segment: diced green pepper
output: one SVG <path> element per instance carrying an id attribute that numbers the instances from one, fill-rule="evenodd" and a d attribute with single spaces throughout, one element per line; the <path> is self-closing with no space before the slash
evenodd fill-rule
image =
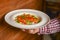
<path id="1" fill-rule="evenodd" d="M 32 24 L 33 23 L 28 20 L 26 20 L 26 22 L 29 26 L 30 25 Z"/>
<path id="2" fill-rule="evenodd" d="M 18 23 L 21 23 L 16 19 L 15 21 Z"/>

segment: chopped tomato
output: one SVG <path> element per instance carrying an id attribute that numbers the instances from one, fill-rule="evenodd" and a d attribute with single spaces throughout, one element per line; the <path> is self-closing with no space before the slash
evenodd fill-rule
<path id="1" fill-rule="evenodd" d="M 22 23 L 25 24 L 27 24 L 38 23 L 39 19 L 40 21 L 39 17 L 37 18 L 36 19 L 34 15 L 26 14 L 25 13 L 21 15 L 18 15 L 16 20 L 17 20 Z"/>

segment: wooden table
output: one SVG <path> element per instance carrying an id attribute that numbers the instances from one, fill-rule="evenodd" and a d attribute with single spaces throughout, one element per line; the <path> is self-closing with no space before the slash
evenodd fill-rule
<path id="1" fill-rule="evenodd" d="M 26 8 L 34 9 L 41 10 L 41 4 L 38 4 L 36 0 L 0 0 L 0 40 L 42 40 L 41 37 L 43 36 L 39 36 L 36 34 L 33 35 L 28 33 L 24 32 L 17 28 L 15 28 L 7 24 L 4 19 L 5 14 L 9 12 L 10 11 L 17 9 Z M 41 3 L 42 1 L 43 0 L 39 0 L 37 1 Z"/>

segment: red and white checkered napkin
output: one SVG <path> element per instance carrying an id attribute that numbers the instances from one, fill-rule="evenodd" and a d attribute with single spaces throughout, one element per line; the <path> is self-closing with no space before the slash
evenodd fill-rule
<path id="1" fill-rule="evenodd" d="M 38 35 L 43 34 L 49 34 L 53 33 L 60 32 L 60 18 L 59 20 L 56 18 L 52 19 L 45 27 L 42 28 L 41 27 L 38 33 Z"/>

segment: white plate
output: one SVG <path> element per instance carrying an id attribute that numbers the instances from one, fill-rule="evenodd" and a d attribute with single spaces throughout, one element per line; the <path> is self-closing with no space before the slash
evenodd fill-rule
<path id="1" fill-rule="evenodd" d="M 27 29 L 31 29 L 40 28 L 47 24 L 48 23 L 50 19 L 49 16 L 42 12 L 37 10 L 27 9 L 18 9 L 20 10 L 15 10 L 10 12 L 5 15 L 5 21 L 10 25 L 18 28 Z M 25 25 L 17 23 L 14 19 L 17 15 L 20 15 L 24 13 L 28 13 L 36 15 L 41 17 L 42 19 L 40 23 L 32 25 Z"/>

